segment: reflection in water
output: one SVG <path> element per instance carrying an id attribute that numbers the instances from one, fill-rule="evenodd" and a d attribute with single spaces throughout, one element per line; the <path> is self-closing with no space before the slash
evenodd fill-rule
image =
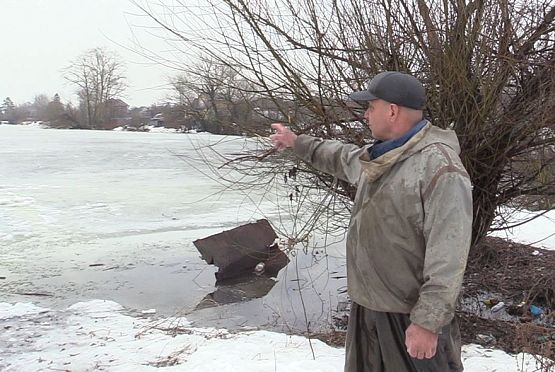
<path id="1" fill-rule="evenodd" d="M 288 257 L 292 260 L 280 270 L 274 283 L 268 280 L 268 269 L 266 265 L 264 275 L 260 279 L 274 286 L 266 293 L 259 290 L 264 288 L 264 282 L 249 283 L 254 279 L 251 268 L 251 276 L 240 284 L 236 283 L 230 285 L 228 281 L 216 283 L 215 287 L 211 286 L 207 288 L 209 281 L 203 281 L 205 290 L 192 306 L 196 309 L 187 313 L 187 319 L 200 326 L 221 327 L 229 329 L 241 329 L 245 326 L 258 327 L 263 329 L 284 332 L 306 332 L 308 323 L 311 331 L 324 332 L 330 330 L 330 321 L 336 316 L 342 316 L 348 309 L 338 309 L 338 301 L 347 301 L 347 294 L 342 292 L 346 289 L 344 246 L 340 243 L 326 247 L 306 250 L 297 249 Z M 236 303 L 230 303 L 230 299 L 236 299 Z M 199 305 L 200 299 L 206 297 Z M 208 292 L 216 292 L 207 296 Z M 208 274 L 205 279 L 211 278 Z"/>
<path id="2" fill-rule="evenodd" d="M 202 299 L 195 309 L 196 310 L 227 304 L 247 301 L 265 296 L 274 286 L 277 281 L 267 276 L 262 276 L 252 275 L 252 276 L 216 283 L 217 288 L 215 292 L 209 294 Z"/>
<path id="3" fill-rule="evenodd" d="M 289 263 L 289 258 L 279 247 L 275 241 L 277 237 L 273 229 L 267 220 L 263 219 L 255 222 L 243 225 L 202 239 L 198 239 L 193 242 L 206 262 L 216 265 L 219 269 L 216 275 L 216 291 L 209 294 L 196 306 L 195 310 L 226 304 L 243 302 L 267 295 L 277 282 L 271 277 L 277 277 L 278 273 Z"/>

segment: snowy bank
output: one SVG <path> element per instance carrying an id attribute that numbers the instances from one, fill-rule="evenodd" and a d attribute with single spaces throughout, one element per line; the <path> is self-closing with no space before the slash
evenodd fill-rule
<path id="1" fill-rule="evenodd" d="M 303 337 L 271 332 L 246 330 L 234 334 L 222 329 L 193 327 L 185 318 L 166 318 L 155 320 L 127 315 L 119 304 L 110 301 L 94 300 L 77 303 L 62 311 L 54 311 L 29 304 L 14 304 L 0 303 L 0 315 L 3 331 L 0 335 L 0 369 L 4 371 L 31 371 L 54 370 L 86 371 L 99 369 L 111 371 L 148 371 L 163 367 L 167 370 L 184 371 L 235 371 L 239 372 L 294 371 L 334 372 L 343 370 L 344 349 L 331 347 L 318 340 L 309 340 Z M 463 349 L 463 359 L 466 372 L 503 371 L 535 371 L 535 359 L 529 355 L 512 356 L 501 351 L 485 349 L 476 345 L 466 345 Z M 314 351 L 313 359 L 310 342 Z"/>
<path id="2" fill-rule="evenodd" d="M 555 210 L 551 210 L 526 223 L 507 230 L 497 231 L 491 234 L 493 236 L 504 238 L 517 242 L 525 244 L 529 244 L 537 247 L 551 250 L 555 250 Z M 520 211 L 506 209 L 508 216 L 508 226 L 518 225 L 518 224 L 540 214 L 542 212 L 532 212 L 524 210 Z"/>
<path id="3" fill-rule="evenodd" d="M 24 121 L 19 124 L 22 125 L 23 125 L 29 128 L 48 129 L 49 127 L 48 122 L 38 121 Z"/>

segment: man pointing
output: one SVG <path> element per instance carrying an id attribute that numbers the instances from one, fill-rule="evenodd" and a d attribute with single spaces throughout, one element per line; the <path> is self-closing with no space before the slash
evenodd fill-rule
<path id="1" fill-rule="evenodd" d="M 269 136 L 277 149 L 292 148 L 296 155 L 313 167 L 358 186 L 346 241 L 348 289 L 352 304 L 347 333 L 345 372 L 446 372 L 463 370 L 460 355 L 461 343 L 458 325 L 454 317 L 455 305 L 461 286 L 471 240 L 472 200 L 470 179 L 459 158 L 460 147 L 455 132 L 434 127 L 423 116 L 426 99 L 425 88 L 415 77 L 399 72 L 390 71 L 380 73 L 367 82 L 367 90 L 351 93 L 350 98 L 367 107 L 364 117 L 376 141 L 374 145 L 361 148 L 355 145 L 295 134 L 281 124 L 271 124 L 277 133 Z"/>

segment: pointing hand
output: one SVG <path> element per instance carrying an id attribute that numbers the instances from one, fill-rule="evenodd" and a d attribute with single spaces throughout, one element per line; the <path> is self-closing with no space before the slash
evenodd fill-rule
<path id="1" fill-rule="evenodd" d="M 298 136 L 282 124 L 278 123 L 273 123 L 275 124 L 271 124 L 271 127 L 276 130 L 275 134 L 270 135 L 270 139 L 275 148 L 279 151 L 281 151 L 289 147 L 293 147 L 295 141 Z"/>

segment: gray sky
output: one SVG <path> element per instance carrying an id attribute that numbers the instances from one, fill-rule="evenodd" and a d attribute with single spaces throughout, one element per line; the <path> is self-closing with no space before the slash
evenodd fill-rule
<path id="1" fill-rule="evenodd" d="M 163 100 L 170 93 L 162 88 L 176 72 L 158 64 L 153 63 L 124 47 L 133 48 L 133 37 L 137 38 L 143 46 L 156 48 L 160 41 L 148 36 L 146 29 L 132 26 L 140 23 L 144 25 L 149 24 L 150 20 L 137 16 L 141 12 L 128 0 L 0 0 L 0 28 L 2 32 L 2 40 L 0 44 L 0 101 L 9 96 L 16 104 L 33 101 L 35 95 L 43 93 L 50 97 L 59 92 L 63 102 L 70 101 L 77 102 L 73 87 L 63 79 L 61 70 L 69 65 L 71 61 L 88 50 L 97 47 L 105 47 L 117 53 L 125 63 L 129 87 L 124 94 L 123 99 L 132 106 L 149 105 Z"/>

